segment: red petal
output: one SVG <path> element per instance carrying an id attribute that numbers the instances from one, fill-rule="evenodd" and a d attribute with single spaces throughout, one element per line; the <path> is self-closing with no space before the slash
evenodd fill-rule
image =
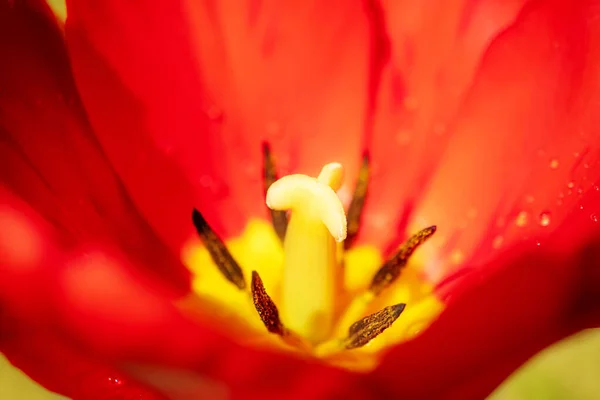
<path id="1" fill-rule="evenodd" d="M 563 226 L 541 248 L 532 242 L 514 248 L 483 268 L 478 269 L 453 288 L 447 307 L 438 320 L 412 342 L 399 346 L 390 352 L 373 377 L 379 386 L 387 389 L 388 396 L 412 398 L 460 399 L 469 398 L 484 398 L 510 373 L 538 351 L 558 340 L 581 329 L 600 325 L 600 275 L 597 267 L 600 262 L 600 226 L 596 224 L 586 231 L 586 241 L 580 241 L 577 251 L 567 250 L 563 242 L 570 239 L 561 232 L 581 232 L 581 221 L 574 220 Z"/>
<path id="2" fill-rule="evenodd" d="M 300 378 L 310 372 L 306 363 L 286 355 L 273 355 L 239 346 L 188 319 L 174 307 L 162 286 L 137 274 L 138 269 L 127 265 L 131 261 L 109 250 L 84 248 L 71 252 L 63 252 L 59 243 L 54 241 L 49 227 L 21 203 L 4 193 L 2 199 L 0 239 L 0 301 L 0 308 L 4 314 L 16 316 L 7 322 L 2 322 L 3 329 L 0 341 L 2 348 L 16 364 L 37 380 L 54 390 L 68 394 L 80 389 L 78 380 L 69 382 L 73 374 L 92 375 L 84 386 L 105 384 L 108 376 L 93 360 L 102 359 L 106 365 L 145 364 L 190 368 L 226 384 L 231 392 L 244 396 L 249 393 L 281 393 L 281 386 L 273 386 L 271 381 L 262 379 L 266 374 L 276 376 L 272 369 L 277 368 L 278 380 L 298 387 L 298 393 L 317 393 L 322 390 L 340 390 L 339 373 L 324 366 L 318 367 L 322 375 L 332 377 L 317 387 Z M 68 352 L 66 345 L 81 348 L 85 357 L 66 368 L 48 361 L 39 362 L 49 351 Z M 46 345 L 59 347 L 33 353 L 22 346 L 31 339 L 34 350 Z M 56 335 L 65 342 L 53 343 Z"/>
<path id="3" fill-rule="evenodd" d="M 0 253 L 3 257 L 0 266 L 0 308 L 5 314 L 17 316 L 8 321 L 1 321 L 4 328 L 0 337 L 0 347 L 14 363 L 35 379 L 49 388 L 68 395 L 107 384 L 107 378 L 113 376 L 107 365 L 139 365 L 143 364 L 190 369 L 224 384 L 234 398 L 279 398 L 284 391 L 294 398 L 336 395 L 351 396 L 345 398 L 365 398 L 358 379 L 355 386 L 347 384 L 347 380 L 358 376 L 321 365 L 313 365 L 288 355 L 267 353 L 254 349 L 241 347 L 185 318 L 172 306 L 161 285 L 150 281 L 136 273 L 140 269 L 127 266 L 129 261 L 116 253 L 100 249 L 81 249 L 63 254 L 59 243 L 54 242 L 49 228 L 30 209 L 4 193 L 0 235 Z M 53 361 L 66 357 L 71 361 L 67 366 Z M 76 359 L 71 348 L 79 349 Z"/>
<path id="4" fill-rule="evenodd" d="M 482 55 L 492 39 L 512 22 L 526 0 L 440 1 L 415 2 L 409 0 L 393 1 L 381 0 L 385 26 L 390 44 L 390 60 L 382 73 L 371 141 L 371 153 L 373 161 L 373 181 L 369 192 L 377 195 L 366 205 L 370 217 L 364 221 L 362 237 L 383 246 L 397 228 L 403 233 L 407 217 L 418 202 L 429 177 L 439 165 L 438 160 L 448 138 L 448 126 L 471 83 Z"/>
<path id="5" fill-rule="evenodd" d="M 480 212 L 458 239 L 459 243 L 474 246 L 483 234 L 475 226 L 482 230 L 495 213 L 508 212 L 498 207 L 505 202 L 508 206 L 519 205 L 517 196 L 532 190 L 539 205 L 548 207 L 553 219 L 545 236 L 539 228 L 528 232 L 539 238 L 519 247 L 502 245 L 501 253 L 492 254 L 490 242 L 473 260 L 473 272 L 456 283 L 449 292 L 448 307 L 439 320 L 414 341 L 394 349 L 376 374 L 377 385 L 388 388 L 390 394 L 413 398 L 483 398 L 510 373 L 536 352 L 553 342 L 580 329 L 600 324 L 599 276 L 597 270 L 600 231 L 594 216 L 600 211 L 600 193 L 593 189 L 598 170 L 591 167 L 598 157 L 593 107 L 597 75 L 597 21 L 589 16 L 597 14 L 598 4 L 585 3 L 546 2 L 527 9 L 512 28 L 499 38 L 490 49 L 461 115 L 447 155 L 429 193 L 422 214 L 445 222 L 441 226 L 459 227 L 469 207 L 475 203 Z M 555 207 L 552 197 L 559 193 L 558 185 L 567 187 L 572 178 L 583 191 L 584 199 L 574 191 L 562 210 Z M 539 147 L 560 159 L 560 168 L 550 169 L 548 158 L 541 160 L 534 156 Z M 491 264 L 481 265 L 483 252 L 496 257 Z M 583 145 L 589 148 L 586 155 L 581 150 Z M 579 157 L 572 157 L 574 151 L 581 151 Z M 422 354 L 434 354 L 434 361 Z M 409 377 L 399 384 L 399 376 Z"/>
<path id="6" fill-rule="evenodd" d="M 159 288 L 125 268 L 126 260 L 98 252 L 85 252 L 86 256 L 64 255 L 61 260 L 44 253 L 34 258 L 22 257 L 24 248 L 57 248 L 22 212 L 1 226 L 11 231 L 10 242 L 0 242 L 0 250 L 16 263 L 3 265 L 1 283 L 13 288 L 26 281 L 30 285 L 21 287 L 21 296 L 5 299 L 4 310 L 24 300 L 37 301 L 37 311 L 42 310 L 70 341 L 109 360 L 140 361 L 190 367 L 227 384 L 234 398 L 276 398 L 286 389 L 301 398 L 319 396 L 350 395 L 360 398 L 366 396 L 365 390 L 406 394 L 410 398 L 451 396 L 481 397 L 526 358 L 552 341 L 591 323 L 598 324 L 598 316 L 600 277 L 595 270 L 600 254 L 590 253 L 578 260 L 562 244 L 565 239 L 563 232 L 581 232 L 582 223 L 575 218 L 569 219 L 574 226 L 561 227 L 549 245 L 520 253 L 517 248 L 494 264 L 481 269 L 452 291 L 455 298 L 449 300 L 449 307 L 438 321 L 419 338 L 394 350 L 372 383 L 377 387 L 365 386 L 362 377 L 321 366 L 311 365 L 284 355 L 274 355 L 236 346 L 181 318 L 160 294 Z M 49 366 L 46 372 L 26 369 L 43 383 L 58 379 L 45 373 L 56 373 Z M 19 313 L 20 318 L 43 327 L 45 322 L 36 314 Z M 96 380 L 85 385 L 106 381 L 101 373 Z M 474 368 L 482 374 L 480 379 L 473 380 Z M 15 357 L 23 352 L 9 346 Z M 543 252 L 537 249 L 556 249 L 554 253 Z M 600 248 L 591 242 L 588 251 Z M 14 324 L 6 324 L 18 336 Z M 2 287 L 3 297 L 12 293 Z M 587 230 L 586 235 L 596 234 L 600 233 Z M 10 243 L 22 243 L 18 248 Z"/>
<path id="7" fill-rule="evenodd" d="M 100 134 L 99 139 L 124 180 L 134 199 L 157 230 L 173 239 L 191 232 L 188 213 L 192 203 L 201 208 L 213 224 L 224 223 L 216 228 L 222 233 L 233 233 L 242 226 L 249 215 L 264 215 L 260 163 L 261 139 L 272 141 L 282 172 L 293 170 L 316 174 L 324 162 L 337 161 L 347 164 L 353 176 L 360 156 L 360 135 L 363 121 L 367 73 L 366 20 L 358 3 L 344 1 L 291 3 L 271 2 L 222 2 L 206 3 L 175 1 L 156 7 L 151 4 L 128 6 L 119 1 L 94 2 L 74 1 L 68 4 L 67 36 L 77 81 L 94 126 Z"/>
<path id="8" fill-rule="evenodd" d="M 2 221 L 0 234 L 2 310 L 18 316 L 13 322 L 3 324 L 16 340 L 2 341 L 2 349 L 11 359 L 44 384 L 76 398 L 92 398 L 96 380 L 79 387 L 83 375 L 99 373 L 97 384 L 107 383 L 101 365 L 97 366 L 93 357 L 101 357 L 110 361 L 133 360 L 192 366 L 207 365 L 206 357 L 215 362 L 211 372 L 217 376 L 231 379 L 236 385 L 232 390 L 243 396 L 256 385 L 257 373 L 236 378 L 231 372 L 236 364 L 251 371 L 269 371 L 270 360 L 276 365 L 293 365 L 295 374 L 280 377 L 292 385 L 305 368 L 303 363 L 287 357 L 265 355 L 257 351 L 239 348 L 183 318 L 169 302 L 164 289 L 141 276 L 134 260 L 124 258 L 111 246 L 97 247 L 99 242 L 111 237 L 91 234 L 85 220 L 95 220 L 93 215 L 78 212 L 76 208 L 66 214 L 59 207 L 56 216 L 44 200 L 79 188 L 84 182 L 69 179 L 79 169 L 61 170 L 68 181 L 56 192 L 45 193 L 34 174 L 26 168 L 26 160 L 7 147 L 5 154 L 17 174 L 4 177 L 10 187 L 56 221 L 57 227 L 50 226 L 6 189 L 2 188 Z M 19 37 L 26 41 L 10 49 L 33 49 L 39 44 L 48 51 L 48 59 L 34 60 L 41 66 L 58 58 L 61 64 L 60 47 L 45 43 L 57 38 L 44 20 L 19 5 L 6 11 L 10 13 L 2 26 L 14 29 L 21 26 L 24 30 Z M 64 123 L 84 123 L 82 116 L 59 102 L 60 107 L 49 125 Z M 47 86 L 56 82 L 41 74 L 42 79 L 29 75 L 32 91 L 45 99 Z M 15 122 L 11 129 L 17 139 L 26 138 L 30 130 L 17 130 L 28 122 L 18 113 L 12 113 Z M 26 81 L 14 68 L 10 71 L 15 83 L 10 99 L 27 92 L 19 87 Z M 323 385 L 309 385 L 307 380 L 299 393 L 320 393 L 322 386 L 340 386 L 338 379 Z M 77 354 L 57 339 L 49 326 L 54 326 L 69 344 L 77 344 Z M 88 136 L 77 136 L 90 131 L 75 129 L 71 138 L 87 145 Z M 72 154 L 84 154 L 93 160 L 97 152 L 74 148 Z M 72 371 L 50 361 L 66 358 Z M 97 245 L 80 248 L 78 240 L 92 241 Z M 89 169 L 100 175 L 107 162 Z M 14 60 L 21 60 L 25 71 L 29 72 L 29 62 L 15 56 Z M 64 201 L 70 205 L 69 197 L 56 199 L 56 207 Z M 36 156 L 51 160 L 41 148 Z M 61 231 L 67 231 L 69 241 L 63 242 Z M 53 164 L 49 161 L 41 166 L 52 171 Z M 31 346 L 23 349 L 21 339 L 31 342 Z M 46 357 L 45 346 L 57 352 Z M 154 244 L 150 241 L 147 251 L 151 253 Z M 69 219 L 70 212 L 81 217 Z M 86 354 L 86 361 L 78 358 L 80 354 Z M 33 146 L 38 142 L 32 139 L 27 144 Z M 27 51 L 22 53 L 29 58 L 32 52 Z M 56 71 L 63 73 L 67 71 L 59 67 Z M 114 211 L 112 204 L 106 212 Z M 72 106 L 80 110 L 76 101 Z M 6 105 L 17 104 L 7 100 Z M 108 221 L 116 225 L 120 221 Z M 276 388 L 279 397 L 281 387 Z"/>
<path id="9" fill-rule="evenodd" d="M 99 352 L 121 358 L 129 353 L 138 354 L 154 353 L 166 358 L 188 357 L 186 353 L 201 352 L 204 345 L 209 345 L 199 341 L 200 336 L 209 342 L 210 334 L 204 335 L 198 326 L 184 318 L 171 303 L 172 294 L 163 281 L 152 281 L 142 274 L 131 258 L 126 258 L 110 246 L 100 247 L 86 246 L 67 250 L 53 230 L 20 202 L 2 192 L 0 214 L 1 221 L 0 236 L 0 253 L 3 257 L 0 266 L 0 298 L 4 307 L 26 322 L 59 324 L 72 332 L 74 337 L 85 342 Z"/>
<path id="10" fill-rule="evenodd" d="M 56 243 L 51 242 L 47 226 L 30 210 L 19 209 L 23 207 L 2 188 L 0 205 L 0 327 L 0 349 L 12 362 L 45 387 L 75 399 L 102 399 L 117 395 L 121 398 L 137 398 L 142 395 L 149 399 L 158 399 L 163 397 L 130 379 L 123 379 L 123 375 L 99 359 L 114 352 L 107 352 L 101 357 L 90 354 L 82 355 L 81 349 L 76 349 L 57 333 L 55 328 L 65 322 L 64 328 L 75 325 L 93 329 L 95 335 L 84 338 L 82 342 L 88 342 L 107 334 L 120 337 L 132 330 L 132 323 L 139 323 L 139 316 L 124 323 L 122 312 L 114 312 L 110 318 L 99 321 L 88 313 L 93 309 L 88 304 L 99 300 L 93 296 L 87 303 L 77 305 L 77 309 L 87 308 L 88 315 L 75 315 L 73 305 L 61 300 L 63 296 L 59 277 L 64 273 L 74 273 L 64 269 Z M 103 288 L 127 297 L 128 311 L 123 315 L 131 317 L 131 310 L 146 308 L 139 304 L 140 296 L 132 296 L 132 290 L 125 290 L 122 285 Z M 97 304 L 95 311 L 101 315 L 109 310 L 105 305 Z M 74 334 L 81 340 L 81 329 Z M 95 341 L 93 349 L 102 346 Z M 84 290 L 78 282 L 77 290 Z M 110 296 L 104 300 L 110 305 Z M 98 326 L 96 322 L 107 323 Z M 94 285 L 103 284 L 94 281 Z M 122 302 L 119 309 L 124 309 Z"/>
<path id="11" fill-rule="evenodd" d="M 152 400 L 165 399 L 165 397 L 154 390 L 132 379 L 101 362 L 81 354 L 81 350 L 74 348 L 49 331 L 31 330 L 31 326 L 28 330 L 24 330 L 14 337 L 0 337 L 0 349 L 14 365 L 18 367 L 39 383 L 51 390 L 69 397 L 75 400 L 100 400 L 116 398 L 123 399 L 137 399 Z M 7 322 L 4 318 L 3 323 Z"/>
<path id="12" fill-rule="evenodd" d="M 589 1 L 568 2 L 554 1 L 536 4 L 524 11 L 515 24 L 496 40 L 489 49 L 456 122 L 444 155 L 425 195 L 416 212 L 416 217 L 424 222 L 435 222 L 440 228 L 440 236 L 432 241 L 446 239 L 448 249 L 454 248 L 465 256 L 493 255 L 492 244 L 495 235 L 502 235 L 506 247 L 512 242 L 530 236 L 541 240 L 557 226 L 571 210 L 580 206 L 581 197 L 599 177 L 600 134 L 597 107 L 600 96 L 600 24 L 593 16 L 597 14 L 599 2 Z M 515 217 L 521 212 L 527 212 L 528 221 L 515 223 Z M 444 268 L 437 263 L 437 274 L 444 273 Z M 589 215 L 596 210 L 583 209 Z"/>
<path id="13" fill-rule="evenodd" d="M 11 5 L 7 3 L 0 6 L 0 36 L 10 40 L 3 40 L 1 45 L 5 60 L 0 66 L 0 84 L 2 91 L 0 98 L 0 111 L 3 122 L 0 132 L 0 153 L 3 163 L 0 179 L 60 229 L 64 240 L 69 243 L 88 242 L 117 243 L 120 247 L 163 278 L 171 277 L 180 288 L 187 287 L 187 271 L 179 264 L 179 260 L 162 243 L 136 209 L 122 183 L 99 146 L 89 125 L 73 82 L 60 31 L 54 26 L 52 17 L 41 11 L 30 10 L 22 1 Z"/>

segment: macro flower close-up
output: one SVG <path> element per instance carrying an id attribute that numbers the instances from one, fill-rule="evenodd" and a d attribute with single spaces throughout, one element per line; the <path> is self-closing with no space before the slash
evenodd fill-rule
<path id="1" fill-rule="evenodd" d="M 331 0 L 176 0 L 164 2 L 0 0 L 0 355 L 24 374 L 20 399 L 33 399 L 27 390 L 74 399 L 483 399 L 532 356 L 559 340 L 600 322 L 600 1 L 528 0 Z"/>

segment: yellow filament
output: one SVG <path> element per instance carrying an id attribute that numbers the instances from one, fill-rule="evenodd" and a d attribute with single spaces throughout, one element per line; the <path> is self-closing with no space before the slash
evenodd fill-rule
<path id="1" fill-rule="evenodd" d="M 283 322 L 287 327 L 314 343 L 325 340 L 332 330 L 334 319 L 337 279 L 340 274 L 335 241 L 342 242 L 346 236 L 346 218 L 343 207 L 335 192 L 341 185 L 343 180 L 343 169 L 340 164 L 332 163 L 325 166 L 317 179 L 302 175 L 290 175 L 282 178 L 269 187 L 265 201 L 270 208 L 278 210 L 292 210 L 284 244 L 284 268 L 280 309 Z"/>

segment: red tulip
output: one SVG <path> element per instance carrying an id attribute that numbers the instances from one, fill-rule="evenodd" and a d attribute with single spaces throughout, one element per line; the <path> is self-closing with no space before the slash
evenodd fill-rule
<path id="1" fill-rule="evenodd" d="M 63 28 L 46 6 L 27 0 L 13 0 L 0 4 L 0 153 L 2 158 L 0 220 L 0 350 L 18 367 L 47 388 L 75 399 L 138 398 L 444 398 L 482 398 L 534 353 L 565 336 L 600 323 L 600 118 L 600 1 L 443 1 L 282 2 L 176 1 L 133 5 L 117 0 L 67 2 L 68 18 Z M 190 214 L 195 207 L 229 246 L 252 219 L 268 220 L 261 177 L 261 142 L 269 142 L 280 174 L 303 173 L 315 176 L 325 163 L 338 160 L 348 172 L 339 197 L 347 198 L 358 175 L 362 152 L 369 152 L 371 178 L 356 245 L 376 247 L 385 255 L 407 234 L 435 223 L 439 232 L 421 248 L 407 271 L 435 290 L 427 296 L 444 310 L 423 316 L 428 327 L 413 338 L 405 337 L 377 357 L 368 372 L 331 366 L 331 360 L 250 344 L 237 322 L 211 318 L 226 311 L 227 304 L 196 301 L 190 313 L 191 290 L 206 282 L 189 274 L 215 265 L 190 265 L 188 250 L 196 241 Z M 259 308 L 268 306 L 256 276 L 253 282 Z M 408 303 L 397 324 L 418 314 Z M 263 316 L 275 333 L 289 328 Z M 263 329 L 264 342 L 275 343 L 281 339 Z M 305 302 L 322 293 L 308 287 Z M 322 218 L 338 215 L 326 207 Z M 236 289 L 221 277 L 225 291 Z"/>

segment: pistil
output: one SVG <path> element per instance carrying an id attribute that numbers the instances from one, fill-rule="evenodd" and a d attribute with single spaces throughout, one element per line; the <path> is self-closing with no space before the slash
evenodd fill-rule
<path id="1" fill-rule="evenodd" d="M 285 326 L 314 343 L 318 343 L 328 338 L 333 326 L 336 295 L 336 280 L 340 272 L 336 254 L 337 248 L 336 242 L 342 242 L 346 237 L 347 227 L 346 218 L 342 204 L 335 192 L 343 183 L 343 167 L 336 162 L 324 166 L 318 178 L 301 175 L 291 175 L 283 177 L 270 186 L 266 198 L 267 207 L 276 210 L 290 210 L 291 214 L 284 242 L 284 270 L 282 286 L 282 299 L 280 309 Z"/>

